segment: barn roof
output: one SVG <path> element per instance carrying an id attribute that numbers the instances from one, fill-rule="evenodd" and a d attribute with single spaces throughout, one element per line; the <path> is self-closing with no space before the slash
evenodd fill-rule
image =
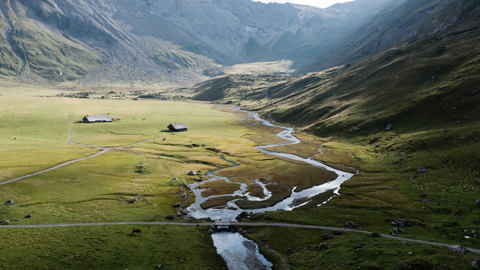
<path id="1" fill-rule="evenodd" d="M 90 122 L 112 122 L 112 120 L 110 116 L 106 115 L 86 115 L 85 118 Z"/>
<path id="2" fill-rule="evenodd" d="M 183 123 L 171 123 L 170 125 L 176 130 L 184 129 L 188 129 L 188 128 L 187 124 Z"/>

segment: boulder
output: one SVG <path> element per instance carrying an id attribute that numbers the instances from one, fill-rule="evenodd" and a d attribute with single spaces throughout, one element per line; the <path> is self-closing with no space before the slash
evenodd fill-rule
<path id="1" fill-rule="evenodd" d="M 4 220 L 0 223 L 3 225 L 8 225 L 9 223 L 9 221 L 8 220 Z"/>
<path id="2" fill-rule="evenodd" d="M 480 199 L 476 199 L 475 202 L 476 205 L 480 207 Z"/>
<path id="3" fill-rule="evenodd" d="M 197 174 L 195 171 L 191 170 L 187 173 L 187 175 L 192 176 L 196 176 Z"/>
<path id="4" fill-rule="evenodd" d="M 467 249 L 464 247 L 460 245 L 453 245 L 449 247 L 449 250 L 452 252 L 459 254 L 467 254 Z"/>
<path id="5" fill-rule="evenodd" d="M 427 169 L 425 167 L 421 166 L 422 167 L 418 167 L 417 172 L 418 173 L 426 173 L 427 171 Z"/>
<path id="6" fill-rule="evenodd" d="M 176 203 L 175 202 L 172 206 L 176 208 L 181 206 L 181 203 L 177 203 L 179 202 Z"/>
<path id="7" fill-rule="evenodd" d="M 27 214 L 24 218 L 31 218 L 33 216 L 31 214 Z"/>
<path id="8" fill-rule="evenodd" d="M 392 124 L 388 124 L 385 129 L 387 131 L 391 131 L 393 129 L 393 125 Z"/>
<path id="9" fill-rule="evenodd" d="M 163 267 L 163 265 L 161 264 L 156 265 L 154 268 L 157 269 L 162 269 Z"/>
<path id="10" fill-rule="evenodd" d="M 472 262 L 472 268 L 476 270 L 480 270 L 480 264 L 477 259 L 473 261 Z"/>
<path id="11" fill-rule="evenodd" d="M 396 235 L 405 233 L 407 232 L 403 229 L 399 227 L 395 227 L 390 230 L 391 234 L 392 235 Z"/>
<path id="12" fill-rule="evenodd" d="M 330 246 L 326 243 L 320 243 L 318 247 L 319 250 L 325 250 L 331 248 L 331 246 Z"/>
<path id="13" fill-rule="evenodd" d="M 7 200 L 5 203 L 5 205 L 11 206 L 15 204 L 13 200 Z"/>
<path id="14" fill-rule="evenodd" d="M 392 221 L 392 225 L 399 227 L 408 227 L 409 225 L 409 221 L 405 219 L 398 219 L 394 221 Z"/>

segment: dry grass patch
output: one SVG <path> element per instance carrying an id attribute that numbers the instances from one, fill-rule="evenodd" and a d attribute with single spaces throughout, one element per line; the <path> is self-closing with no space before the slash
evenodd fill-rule
<path id="1" fill-rule="evenodd" d="M 231 194 L 240 189 L 240 184 L 230 183 L 226 181 L 222 180 L 215 180 L 217 181 L 213 181 L 205 183 L 201 185 L 200 186 L 201 189 L 207 189 L 203 191 L 202 192 L 202 196 L 206 197 L 214 195 L 224 195 Z"/>
<path id="2" fill-rule="evenodd" d="M 225 197 L 220 197 L 212 198 L 201 204 L 201 207 L 204 209 L 214 208 L 219 207 L 223 209 L 227 202 L 228 202 L 232 200 L 240 198 L 241 197 L 235 196 L 223 196 Z"/>

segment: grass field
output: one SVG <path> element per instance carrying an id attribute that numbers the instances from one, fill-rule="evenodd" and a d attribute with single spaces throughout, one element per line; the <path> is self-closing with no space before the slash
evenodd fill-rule
<path id="1" fill-rule="evenodd" d="M 389 240 L 368 235 L 347 233 L 339 234 L 332 231 L 322 231 L 303 229 L 280 228 L 273 230 L 266 228 L 249 228 L 243 231 L 246 236 L 260 244 L 260 250 L 276 265 L 278 269 L 399 269 L 470 269 L 472 260 L 476 257 L 471 254 L 466 255 L 456 254 L 444 248 L 435 247 Z"/>
<path id="2" fill-rule="evenodd" d="M 153 269 L 160 264 L 166 269 L 222 269 L 225 264 L 220 256 L 216 254 L 213 242 L 204 227 L 190 228 L 167 226 L 96 226 L 94 227 L 24 229 L 9 229 L 0 231 L 2 239 L 0 246 L 1 253 L 0 260 L 0 269 L 137 269 Z M 134 228 L 140 229 L 142 233 L 132 234 Z"/>
<path id="3" fill-rule="evenodd" d="M 2 186 L 0 196 L 2 202 L 12 198 L 16 203 L 14 207 L 0 206 L 1 219 L 16 223 L 38 223 L 138 220 L 157 220 L 176 213 L 171 205 L 182 200 L 178 185 L 194 181 L 185 174 L 190 170 L 206 170 L 226 165 L 218 153 L 210 149 L 224 149 L 234 155 L 244 153 L 245 148 L 253 152 L 254 143 L 240 136 L 248 133 L 247 129 L 239 124 L 234 114 L 218 111 L 210 105 L 151 101 L 85 99 L 75 99 L 26 95 L 6 91 L 1 97 L 0 119 L 2 132 L 0 169 L 1 181 L 23 175 L 73 159 L 86 156 L 99 151 L 85 146 L 68 144 L 68 130 L 67 115 L 73 120 L 79 120 L 86 114 L 108 114 L 121 120 L 111 123 L 84 124 L 72 122 L 73 142 L 99 146 L 121 146 L 152 138 L 159 138 L 139 145 L 111 151 L 101 156 L 80 162 L 40 175 Z M 187 122 L 190 130 L 184 133 L 171 134 L 165 131 L 168 122 Z M 27 214 L 33 215 L 32 219 L 22 219 Z M 139 199 L 133 203 L 129 202 L 139 195 Z M 176 176 L 178 181 L 169 181 Z"/>
<path id="4" fill-rule="evenodd" d="M 191 170 L 206 171 L 220 166 L 225 167 L 232 165 L 220 157 L 237 162 L 240 166 L 222 170 L 218 174 L 249 185 L 249 191 L 260 196 L 262 191 L 250 180 L 263 178 L 273 193 L 272 198 L 265 202 L 238 201 L 243 208 L 251 208 L 273 204 L 288 195 L 293 186 L 301 189 L 327 181 L 335 176 L 328 172 L 299 163 L 264 155 L 254 149 L 254 145 L 281 142 L 274 136 L 278 129 L 264 128 L 226 109 L 206 104 L 150 100 L 74 99 L 55 96 L 63 90 L 0 87 L 0 182 L 71 160 L 87 156 L 101 150 L 68 143 L 68 115 L 72 119 L 73 141 L 96 146 L 122 146 L 148 139 L 156 139 L 140 144 L 110 151 L 100 156 L 0 187 L 0 220 L 9 220 L 10 224 L 39 224 L 122 221 L 159 221 L 174 217 L 194 199 L 191 193 L 185 199 L 182 184 L 192 183 L 197 178 L 185 175 Z M 479 228 L 479 208 L 475 205 L 478 171 L 467 164 L 478 159 L 477 127 L 452 127 L 447 137 L 442 130 L 397 134 L 385 132 L 375 136 L 354 138 L 321 138 L 302 133 L 297 134 L 305 143 L 273 149 L 321 160 L 336 168 L 361 172 L 341 187 L 340 195 L 321 207 L 315 206 L 326 199 L 323 195 L 297 210 L 253 215 L 252 220 L 270 220 L 344 227 L 350 221 L 367 230 L 388 233 L 395 219 L 405 218 L 414 223 L 401 236 L 478 247 L 478 237 L 464 238 Z M 198 265 L 220 270 L 224 264 L 213 248 L 205 229 L 141 226 L 142 234 L 130 237 L 131 226 L 0 230 L 2 241 L 0 268 L 23 269 L 33 265 L 45 265 L 44 269 L 95 269 L 147 269 L 161 263 L 168 269 L 189 269 Z M 465 265 L 473 257 L 450 254 L 446 249 L 413 245 L 406 247 L 390 240 L 346 234 L 332 241 L 334 248 L 321 253 L 314 248 L 323 232 L 267 228 L 263 229 L 248 229 L 265 254 L 278 266 L 283 264 L 278 254 L 285 256 L 292 269 L 310 269 L 317 266 L 339 269 L 360 267 L 370 269 L 392 268 L 416 264 L 448 269 L 451 264 Z M 106 114 L 121 120 L 111 123 L 89 124 L 76 123 L 84 114 Z M 207 184 L 207 194 L 229 194 L 236 186 L 220 182 Z M 167 124 L 174 121 L 188 123 L 189 132 L 171 134 L 165 131 Z M 205 208 L 225 205 L 225 198 L 205 202 Z M 352 250 L 351 241 L 367 244 L 358 255 Z M 417 166 L 425 166 L 429 171 L 424 174 L 416 173 Z M 436 144 L 452 147 L 455 151 L 437 149 Z M 16 201 L 14 206 L 3 205 L 9 199 Z M 379 261 L 370 260 L 374 255 L 385 256 Z M 171 206 L 177 202 L 182 203 L 179 210 Z M 285 254 L 287 242 L 293 253 Z"/>

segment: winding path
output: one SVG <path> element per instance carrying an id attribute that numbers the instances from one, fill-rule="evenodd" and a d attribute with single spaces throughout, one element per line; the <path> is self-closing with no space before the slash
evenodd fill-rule
<path id="1" fill-rule="evenodd" d="M 55 170 L 69 165 L 75 163 L 92 158 L 102 155 L 112 150 L 124 149 L 130 147 L 150 141 L 155 140 L 162 137 L 157 137 L 136 142 L 128 145 L 115 147 L 104 147 L 85 144 L 74 142 L 72 140 L 73 134 L 71 126 L 71 121 L 69 116 L 67 117 L 69 133 L 68 143 L 71 144 L 79 145 L 97 149 L 101 150 L 101 151 L 91 155 L 73 160 L 67 161 L 49 168 L 45 169 L 26 175 L 0 182 L 0 186 L 31 177 Z"/>
<path id="2" fill-rule="evenodd" d="M 367 234 L 372 234 L 372 232 L 368 231 L 348 228 L 300 224 L 282 223 L 265 223 L 261 222 L 257 223 L 249 222 L 200 222 L 196 223 L 176 222 L 100 222 L 98 223 L 82 223 L 60 224 L 29 225 L 1 225 L 0 229 L 17 228 L 44 228 L 67 227 L 98 226 L 136 225 L 156 225 L 185 226 L 189 227 L 200 226 L 206 226 L 221 225 L 230 226 L 253 227 L 274 227 L 295 228 L 306 229 L 329 230 Z M 407 238 L 397 237 L 386 234 L 378 234 L 382 237 L 395 240 L 444 247 L 452 247 L 456 245 Z M 470 252 L 480 254 L 480 249 L 465 247 Z"/>

